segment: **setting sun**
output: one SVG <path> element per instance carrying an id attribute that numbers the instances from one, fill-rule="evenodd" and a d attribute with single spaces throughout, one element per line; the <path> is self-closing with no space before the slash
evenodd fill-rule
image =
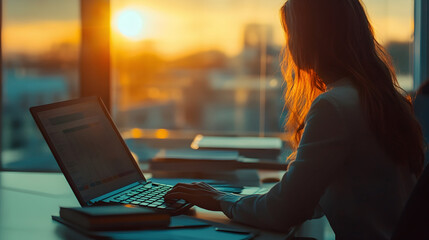
<path id="1" fill-rule="evenodd" d="M 143 31 L 144 23 L 142 14 L 138 11 L 133 9 L 126 9 L 119 12 L 116 17 L 114 23 L 117 29 L 121 34 L 130 39 L 137 40 L 141 39 L 143 36 Z"/>

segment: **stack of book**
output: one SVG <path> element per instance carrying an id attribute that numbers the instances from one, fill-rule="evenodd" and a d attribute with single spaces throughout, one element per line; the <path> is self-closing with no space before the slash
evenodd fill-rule
<path id="1" fill-rule="evenodd" d="M 248 158 L 240 156 L 239 155 L 238 151 L 225 151 L 203 150 L 161 150 L 149 163 L 150 170 L 155 171 L 193 172 L 204 172 L 227 171 L 232 171 L 240 169 L 252 169 L 275 170 L 286 170 L 288 164 Z"/>
<path id="2" fill-rule="evenodd" d="M 71 208 L 60 207 L 60 218 L 53 219 L 70 226 L 91 231 L 102 231 L 107 230 L 111 231 L 116 230 L 139 229 L 168 227 L 170 223 L 170 216 L 166 213 L 155 212 L 153 209 L 139 207 L 128 205 L 119 205 L 117 206 L 99 206 L 80 208 L 81 207 Z"/>
<path id="3" fill-rule="evenodd" d="M 197 135 L 194 139 L 191 145 L 191 148 L 197 150 L 231 150 L 238 151 L 239 155 L 244 157 L 251 158 L 266 159 L 277 160 L 278 156 L 279 156 L 282 149 L 283 143 L 280 138 L 272 137 L 236 137 L 214 136 L 209 136 Z"/>

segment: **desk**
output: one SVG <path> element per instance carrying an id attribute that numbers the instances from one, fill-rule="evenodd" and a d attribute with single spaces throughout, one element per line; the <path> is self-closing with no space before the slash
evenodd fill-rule
<path id="1" fill-rule="evenodd" d="M 58 239 L 88 239 L 88 238 L 58 223 L 51 220 L 51 215 L 58 215 L 59 206 L 75 207 L 79 205 L 63 175 L 59 173 L 34 173 L 12 172 L 0 172 L 0 239 L 14 240 L 15 239 L 41 239 L 45 240 Z M 232 225 L 236 225 L 220 212 L 211 212 L 200 208 L 196 208 L 196 217 L 207 220 Z M 284 239 L 285 234 L 262 231 L 256 239 Z"/>

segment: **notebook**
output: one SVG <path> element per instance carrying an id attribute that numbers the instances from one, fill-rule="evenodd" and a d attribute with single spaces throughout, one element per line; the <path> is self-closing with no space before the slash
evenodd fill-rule
<path id="1" fill-rule="evenodd" d="M 129 204 L 154 209 L 158 211 L 171 213 L 173 215 L 179 214 L 193 206 L 183 200 L 165 202 L 163 196 L 173 187 L 169 185 L 154 183 L 146 180 L 139 167 L 125 143 L 109 114 L 101 99 L 97 97 L 88 97 L 79 99 L 39 106 L 30 108 L 30 112 L 54 156 L 58 164 L 79 202 L 83 206 L 88 206 L 112 204 Z"/>
<path id="2" fill-rule="evenodd" d="M 250 158 L 269 159 L 273 160 L 277 160 L 282 149 L 283 143 L 281 139 L 274 137 L 248 137 L 240 136 L 242 137 L 224 136 L 204 136 L 200 134 L 196 136 L 191 144 L 191 148 L 197 150 L 233 150 L 238 151 L 239 155 Z"/>

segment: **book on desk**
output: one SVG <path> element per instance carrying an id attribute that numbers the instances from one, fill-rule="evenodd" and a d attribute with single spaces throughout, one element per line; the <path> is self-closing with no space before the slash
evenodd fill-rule
<path id="1" fill-rule="evenodd" d="M 239 155 L 244 157 L 253 158 L 259 158 L 276 160 L 280 153 L 283 147 L 283 143 L 281 139 L 276 137 L 248 137 L 240 136 L 236 137 L 228 136 L 206 136 L 198 134 L 194 139 L 191 144 L 191 148 L 195 150 L 233 150 L 238 151 Z"/>
<path id="2" fill-rule="evenodd" d="M 272 170 L 287 170 L 287 163 L 281 163 L 270 160 L 262 160 L 244 157 L 239 155 L 238 151 L 227 151 L 205 150 L 194 150 L 190 149 L 188 150 L 161 150 L 149 163 L 150 170 L 155 171 L 198 172 L 229 171 L 233 171 L 239 169 L 249 169 Z"/>
<path id="3" fill-rule="evenodd" d="M 79 208 L 60 208 L 60 216 L 52 216 L 52 219 L 79 232 L 92 238 L 101 239 L 205 239 L 209 240 L 222 239 L 240 240 L 251 239 L 258 234 L 258 231 L 250 231 L 245 229 L 234 227 L 230 227 L 222 224 L 205 221 L 189 216 L 178 216 L 170 217 L 169 214 L 156 212 L 150 209 L 135 207 L 119 206 L 102 206 Z"/>
<path id="4" fill-rule="evenodd" d="M 86 208 L 78 207 L 70 208 L 60 207 L 60 217 L 64 220 L 70 223 L 85 229 L 93 231 L 108 230 L 118 230 L 142 228 L 148 228 L 165 227 L 170 224 L 170 215 L 166 213 L 160 213 L 148 208 L 137 207 L 132 205 L 119 205 L 115 206 L 104 206 L 84 207 Z"/>

